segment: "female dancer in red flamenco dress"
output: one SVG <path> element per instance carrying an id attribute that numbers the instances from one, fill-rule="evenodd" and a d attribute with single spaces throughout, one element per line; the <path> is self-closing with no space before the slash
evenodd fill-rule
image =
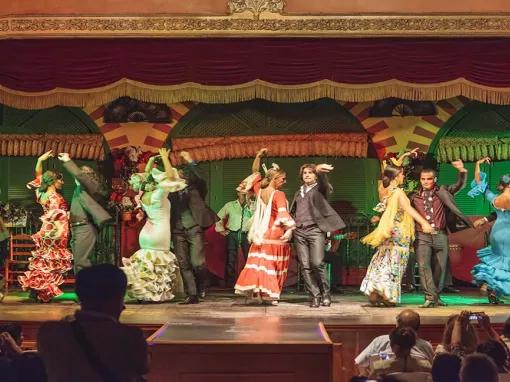
<path id="1" fill-rule="evenodd" d="M 51 171 L 42 172 L 42 163 L 52 155 L 52 151 L 48 151 L 39 157 L 36 165 L 35 172 L 36 179 L 29 183 L 27 187 L 35 190 L 37 201 L 42 207 L 45 213 L 41 217 L 42 225 L 39 231 L 32 236 L 35 246 L 29 265 L 29 270 L 22 275 L 18 279 L 23 289 L 32 291 L 30 295 L 43 302 L 48 302 L 54 297 L 63 293 L 59 287 L 64 282 L 63 275 L 71 269 L 72 255 L 68 249 L 69 227 L 68 206 L 62 195 L 58 192 L 64 184 L 62 174 Z"/>
<path id="2" fill-rule="evenodd" d="M 274 305 L 278 303 L 283 285 L 286 278 L 291 252 L 289 241 L 290 241 L 295 224 L 288 211 L 288 204 L 285 194 L 279 189 L 285 184 L 286 178 L 285 172 L 275 165 L 267 171 L 265 177 L 261 177 L 259 171 L 260 159 L 268 150 L 262 148 L 257 154 L 252 167 L 252 175 L 242 182 L 242 186 L 247 190 L 252 189 L 257 197 L 256 207 L 248 237 L 252 243 L 250 247 L 245 267 L 240 274 L 235 286 L 235 293 L 254 299 L 260 302 L 267 301 Z"/>

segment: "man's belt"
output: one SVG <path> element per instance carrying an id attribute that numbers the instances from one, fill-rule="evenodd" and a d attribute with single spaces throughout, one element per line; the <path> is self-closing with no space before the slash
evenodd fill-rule
<path id="1" fill-rule="evenodd" d="M 90 222 L 85 220 L 81 221 L 79 221 L 71 222 L 71 227 L 76 227 L 90 224 Z"/>

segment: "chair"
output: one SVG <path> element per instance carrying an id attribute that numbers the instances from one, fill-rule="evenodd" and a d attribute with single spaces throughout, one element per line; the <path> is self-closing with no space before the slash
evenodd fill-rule
<path id="1" fill-rule="evenodd" d="M 17 282 L 17 277 L 27 271 L 29 260 L 32 254 L 31 252 L 35 249 L 35 245 L 31 238 L 31 236 L 27 234 L 11 234 L 10 239 L 10 245 L 9 256 L 5 263 L 4 273 L 5 291 L 5 296 L 8 293 L 9 285 Z"/>
<path id="2" fill-rule="evenodd" d="M 390 376 L 395 377 L 396 380 L 400 382 L 432 382 L 432 377 L 430 373 L 426 372 L 396 372 L 398 373 L 393 373 L 389 374 Z"/>

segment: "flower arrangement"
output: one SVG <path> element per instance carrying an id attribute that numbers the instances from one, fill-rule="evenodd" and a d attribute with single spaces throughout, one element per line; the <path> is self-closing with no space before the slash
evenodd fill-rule
<path id="1" fill-rule="evenodd" d="M 6 227 L 24 227 L 27 225 L 28 215 L 28 211 L 20 206 L 11 202 L 6 203 L 0 203 L 0 216 L 4 222 Z"/>

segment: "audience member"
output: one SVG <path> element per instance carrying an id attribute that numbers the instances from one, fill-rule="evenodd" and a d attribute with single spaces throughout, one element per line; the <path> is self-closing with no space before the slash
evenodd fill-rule
<path id="1" fill-rule="evenodd" d="M 41 359 L 36 352 L 30 351 L 23 351 L 21 347 L 23 340 L 21 326 L 17 324 L 4 324 L 0 326 L 0 376 L 2 381 L 7 382 L 46 382 L 47 380 L 45 369 Z"/>
<path id="2" fill-rule="evenodd" d="M 508 355 L 507 350 L 502 342 L 493 340 L 489 340 L 478 345 L 476 351 L 479 353 L 484 354 L 490 357 L 495 363 L 499 373 L 507 374 L 509 373 L 507 364 L 508 360 Z"/>
<path id="3" fill-rule="evenodd" d="M 373 361 L 372 371 L 369 377 L 376 377 L 388 374 L 401 372 L 405 373 L 410 372 L 430 372 L 431 368 L 431 365 L 429 361 L 415 358 L 411 356 L 411 349 L 416 345 L 416 333 L 411 327 L 396 327 L 390 334 L 390 344 L 392 352 L 396 357 L 383 360 Z"/>
<path id="4" fill-rule="evenodd" d="M 140 381 L 148 369 L 147 344 L 140 329 L 121 324 L 118 320 L 124 307 L 123 300 L 127 285 L 126 275 L 118 268 L 109 264 L 103 264 L 82 269 L 76 276 L 76 292 L 81 304 L 81 309 L 75 313 L 73 319 L 56 322 L 47 322 L 42 325 L 38 334 L 38 348 L 45 365 L 50 382 L 81 382 L 104 381 L 115 382 Z"/>
<path id="5" fill-rule="evenodd" d="M 436 348 L 436 353 L 450 352 L 458 355 L 462 358 L 465 355 L 470 354 L 474 352 L 478 343 L 478 337 L 474 326 L 470 323 L 469 318 L 470 312 L 464 311 L 459 315 L 451 315 L 448 319 L 444 329 L 442 341 Z"/>
<path id="6" fill-rule="evenodd" d="M 495 364 L 486 354 L 474 353 L 469 355 L 464 358 L 460 373 L 460 382 L 498 382 L 498 372 Z"/>
<path id="7" fill-rule="evenodd" d="M 355 362 L 359 369 L 360 374 L 365 375 L 369 375 L 370 358 L 381 353 L 392 354 L 389 335 L 383 335 L 377 337 L 356 357 Z M 418 332 L 420 325 L 420 317 L 418 313 L 409 309 L 404 309 L 396 317 L 396 328 L 409 327 Z M 434 356 L 432 347 L 430 343 L 418 337 L 416 340 L 416 344 L 411 350 L 411 356 L 414 358 L 426 360 L 431 364 Z"/>
<path id="8" fill-rule="evenodd" d="M 508 347 L 506 348 L 510 348 L 510 316 L 506 321 L 504 326 L 502 334 L 501 339 L 505 344 Z"/>
<path id="9" fill-rule="evenodd" d="M 461 359 L 457 355 L 448 353 L 439 353 L 434 359 L 432 366 L 432 382 L 459 382 L 459 374 L 461 366 Z"/>

